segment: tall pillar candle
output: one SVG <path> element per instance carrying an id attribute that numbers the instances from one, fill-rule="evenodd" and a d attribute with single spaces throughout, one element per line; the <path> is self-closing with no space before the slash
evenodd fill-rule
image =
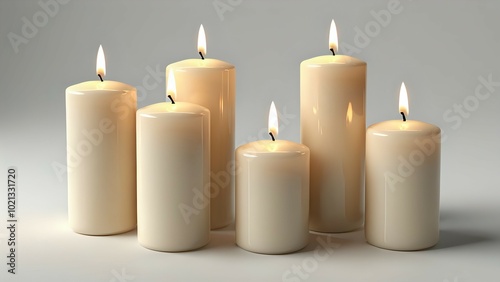
<path id="1" fill-rule="evenodd" d="M 301 142 L 310 148 L 311 152 L 310 211 L 310 230 L 322 232 L 344 232 L 353 230 L 362 226 L 363 222 L 364 153 L 365 145 L 365 111 L 366 63 L 353 57 L 335 54 L 337 47 L 335 26 L 332 20 L 330 39 L 330 48 L 334 54 L 316 57 L 303 61 L 300 66 Z"/>
<path id="2" fill-rule="evenodd" d="M 211 222 L 212 229 L 220 228 L 229 225 L 233 219 L 233 205 L 234 147 L 235 125 L 235 70 L 234 66 L 226 62 L 214 59 L 205 58 L 206 52 L 204 33 L 201 26 L 199 41 L 199 51 L 203 58 L 185 60 L 167 65 L 166 72 L 174 71 L 177 84 L 177 100 L 198 104 L 210 109 L 211 116 Z"/>
<path id="3" fill-rule="evenodd" d="M 210 175 L 209 126 L 210 112 L 205 108 L 195 104 L 179 102 L 171 103 L 163 102 L 144 107 L 137 111 L 137 155 L 138 167 L 137 171 L 138 223 L 138 240 L 141 245 L 154 250 L 175 252 L 192 250 L 202 247 L 209 242 L 210 222 L 209 179 Z M 171 77 L 168 85 L 173 87 L 169 92 L 172 96 L 175 88 Z"/>
<path id="4" fill-rule="evenodd" d="M 136 172 L 135 129 L 136 89 L 129 85 L 114 81 L 86 81 L 66 88 L 66 121 L 67 143 L 68 187 L 68 209 L 69 225 L 75 232 L 91 235 L 106 235 L 115 234 L 131 230 L 136 227 Z M 105 75 L 104 55 L 100 46 L 99 50 L 97 72 L 101 78 Z"/>
<path id="5" fill-rule="evenodd" d="M 309 149 L 304 145 L 284 140 L 260 140 L 240 146 L 236 151 L 236 160 L 239 173 L 236 176 L 236 244 L 242 248 L 256 253 L 275 254 L 290 253 L 306 246 L 308 241 L 309 179 Z M 276 126 L 271 127 L 270 131 L 277 136 L 277 120 L 276 109 L 272 107 L 270 119 L 276 119 Z"/>
<path id="6" fill-rule="evenodd" d="M 439 233 L 440 153 L 440 129 L 434 125 L 414 120 L 406 120 L 408 113 L 408 107 L 403 104 L 400 111 L 404 114 L 404 120 L 393 120 L 381 122 L 370 126 L 367 130 L 366 149 L 366 213 L 365 232 L 367 241 L 371 244 L 383 248 L 397 250 L 417 250 L 430 247 L 438 243 Z M 403 84 L 401 93 L 405 96 L 406 92 Z"/>

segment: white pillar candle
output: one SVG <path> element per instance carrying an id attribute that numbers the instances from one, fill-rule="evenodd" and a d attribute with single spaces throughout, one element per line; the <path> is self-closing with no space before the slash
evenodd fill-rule
<path id="1" fill-rule="evenodd" d="M 144 107 L 137 111 L 138 209 L 138 239 L 140 244 L 149 249 L 174 252 L 191 250 L 199 248 L 207 244 L 209 240 L 210 224 L 210 201 L 208 197 L 209 190 L 210 164 L 210 139 L 209 124 L 210 114 L 208 109 L 195 104 L 179 102 L 172 103 L 164 102 Z M 173 98 L 175 90 L 173 73 L 170 74 L 168 94 Z"/>
<path id="2" fill-rule="evenodd" d="M 440 147 L 440 129 L 434 125 L 414 120 L 389 120 L 372 125 L 367 129 L 366 150 L 366 218 L 365 228 L 366 238 L 369 243 L 378 247 L 396 250 L 417 250 L 430 247 L 438 243 L 439 233 Z M 405 118 L 408 114 L 408 106 L 403 103 L 400 109 Z M 407 101 L 405 88 L 402 84 L 400 100 Z"/>
<path id="3" fill-rule="evenodd" d="M 211 114 L 211 223 L 212 229 L 221 228 L 230 224 L 233 219 L 233 205 L 234 147 L 235 125 L 235 69 L 233 65 L 223 61 L 205 58 L 206 54 L 206 48 L 204 32 L 201 25 L 199 36 L 199 53 L 205 59 L 189 59 L 170 64 L 166 69 L 167 73 L 174 70 L 177 84 L 177 100 L 201 105 L 209 109 Z"/>
<path id="4" fill-rule="evenodd" d="M 363 207 L 365 128 L 365 103 L 366 63 L 353 57 L 336 54 L 316 57 L 303 61 L 300 66 L 301 142 L 311 149 L 310 216 L 310 230 L 322 232 L 344 232 L 353 230 L 363 226 Z M 337 52 L 337 39 L 335 26 L 333 20 L 330 32 L 330 47 L 332 52 Z"/>
<path id="5" fill-rule="evenodd" d="M 309 150 L 306 146 L 285 140 L 260 140 L 240 146 L 236 151 L 236 160 L 238 171 L 236 178 L 236 242 L 238 246 L 249 251 L 268 254 L 276 254 L 289 253 L 300 249 L 306 246 L 308 241 L 309 185 Z M 277 137 L 277 115 L 273 102 L 269 118 L 275 120 L 274 126 L 270 126 L 270 131 Z"/>
<path id="6" fill-rule="evenodd" d="M 71 86 L 66 89 L 66 105 L 68 188 L 68 209 L 69 225 L 75 232 L 91 235 L 104 235 L 115 234 L 131 230 L 136 227 L 136 184 L 135 129 L 136 89 L 129 85 L 114 81 L 88 81 Z M 104 55 L 100 46 L 98 54 L 97 73 L 102 78 L 105 73 Z"/>

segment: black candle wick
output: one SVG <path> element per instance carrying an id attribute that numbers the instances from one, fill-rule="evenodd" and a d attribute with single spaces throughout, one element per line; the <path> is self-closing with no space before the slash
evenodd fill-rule
<path id="1" fill-rule="evenodd" d="M 405 120 L 406 122 L 406 117 L 404 113 L 405 112 L 401 112 L 401 114 L 404 122 Z"/>
<path id="2" fill-rule="evenodd" d="M 171 100 L 172 104 L 175 104 L 175 102 L 172 96 L 170 95 L 166 96 Z"/>
<path id="3" fill-rule="evenodd" d="M 331 51 L 333 56 L 335 56 L 335 52 L 333 48 L 330 48 L 330 52 Z"/>
<path id="4" fill-rule="evenodd" d="M 275 141 L 275 138 L 272 132 L 269 132 L 270 137 L 271 135 L 272 141 Z"/>
<path id="5" fill-rule="evenodd" d="M 199 55 L 200 55 L 202 60 L 204 60 L 204 57 L 201 51 L 199 51 Z"/>
<path id="6" fill-rule="evenodd" d="M 101 82 L 103 82 L 103 78 L 102 78 L 101 74 L 98 74 L 98 78 L 99 77 Z"/>

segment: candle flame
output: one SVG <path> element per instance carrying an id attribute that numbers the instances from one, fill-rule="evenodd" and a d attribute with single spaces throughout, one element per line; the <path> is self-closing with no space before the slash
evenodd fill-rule
<path id="1" fill-rule="evenodd" d="M 167 84 L 167 98 L 170 94 L 171 98 L 175 100 L 176 96 L 176 86 L 174 72 L 175 71 L 171 70 L 169 72 Z"/>
<path id="2" fill-rule="evenodd" d="M 333 49 L 336 54 L 338 51 L 338 38 L 336 25 L 333 19 L 332 19 L 330 28 L 329 43 L 329 49 Z"/>
<path id="3" fill-rule="evenodd" d="M 103 77 L 105 76 L 106 70 L 105 58 L 103 50 L 102 45 L 100 45 L 98 50 L 96 64 L 96 71 L 97 75 L 101 75 Z"/>
<path id="4" fill-rule="evenodd" d="M 399 108 L 400 114 L 402 111 L 406 117 L 409 115 L 409 111 L 408 96 L 406 87 L 404 83 L 404 81 L 401 85 L 399 99 Z"/>
<path id="5" fill-rule="evenodd" d="M 271 104 L 269 113 L 268 126 L 268 131 L 273 134 L 274 138 L 277 138 L 278 134 L 278 118 L 277 111 L 274 102 L 274 100 Z"/>
<path id="6" fill-rule="evenodd" d="M 206 38 L 204 28 L 202 24 L 201 24 L 199 29 L 198 38 L 198 52 L 202 52 L 200 53 L 204 56 L 206 56 L 207 47 L 206 44 Z"/>

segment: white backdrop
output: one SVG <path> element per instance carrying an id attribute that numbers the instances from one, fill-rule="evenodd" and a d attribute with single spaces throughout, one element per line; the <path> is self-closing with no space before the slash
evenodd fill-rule
<path id="1" fill-rule="evenodd" d="M 6 183 L 7 167 L 13 165 L 19 167 L 18 212 L 18 275 L 8 274 L 6 264 L 8 229 L 0 228 L 0 275 L 2 281 L 55 280 L 95 281 L 206 280 L 223 281 L 243 276 L 247 281 L 322 281 L 330 279 L 366 281 L 498 281 L 500 260 L 499 187 L 500 128 L 497 123 L 500 103 L 500 42 L 498 33 L 500 5 L 499 1 L 421 1 L 399 0 L 355 1 L 273 1 L 231 0 L 189 1 L 88 1 L 66 0 L 14 1 L 0 0 L 0 163 L 2 183 Z M 401 81 L 405 81 L 410 97 L 410 117 L 440 126 L 446 138 L 442 146 L 441 215 L 441 241 L 434 249 L 420 252 L 393 252 L 379 249 L 365 244 L 362 230 L 330 237 L 311 235 L 311 244 L 302 252 L 281 256 L 265 256 L 245 252 L 234 245 L 234 226 L 212 233 L 212 243 L 199 251 L 177 254 L 160 253 L 147 250 L 137 244 L 135 231 L 123 235 L 106 237 L 88 237 L 75 234 L 67 227 L 66 173 L 53 168 L 65 164 L 65 125 L 64 90 L 69 85 L 95 78 L 95 60 L 98 45 L 103 44 L 107 62 L 107 79 L 121 81 L 136 86 L 139 91 L 139 107 L 165 100 L 165 66 L 181 59 L 197 57 L 196 42 L 199 24 L 203 24 L 207 35 L 208 56 L 233 63 L 237 70 L 236 145 L 264 137 L 270 101 L 275 101 L 283 122 L 280 138 L 299 142 L 299 64 L 304 59 L 328 53 L 328 30 L 332 17 L 336 22 L 340 39 L 340 53 L 353 55 L 368 62 L 367 103 L 367 125 L 389 119 L 399 119 L 397 100 Z M 6 211 L 6 187 L 0 198 L 0 212 Z M 314 256 L 316 247 L 328 255 L 323 261 Z"/>

